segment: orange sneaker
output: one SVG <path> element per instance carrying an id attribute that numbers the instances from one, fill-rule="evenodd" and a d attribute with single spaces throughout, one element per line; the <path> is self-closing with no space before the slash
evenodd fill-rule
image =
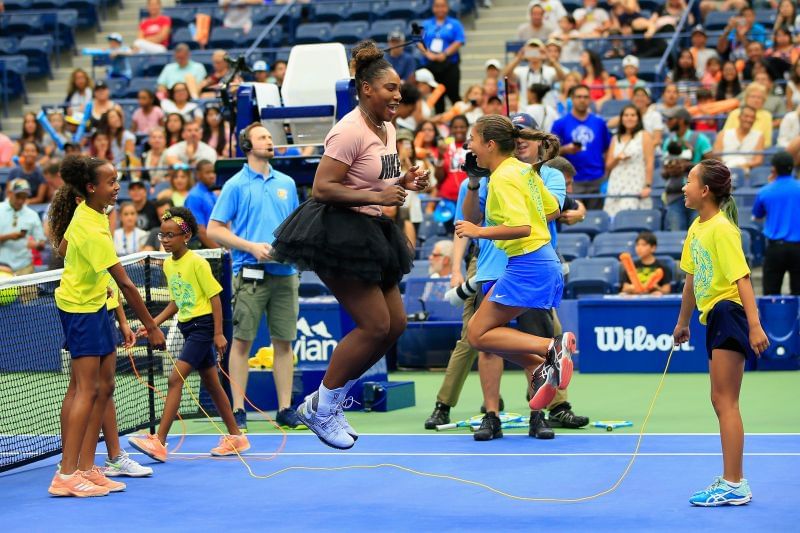
<path id="1" fill-rule="evenodd" d="M 161 462 L 166 462 L 168 457 L 168 452 L 165 445 L 161 443 L 156 435 L 149 434 L 139 437 L 129 437 L 128 442 L 132 447 L 156 461 Z"/>
<path id="2" fill-rule="evenodd" d="M 56 496 L 91 497 L 106 496 L 109 494 L 109 489 L 95 484 L 90 481 L 85 477 L 83 472 L 77 471 L 71 475 L 64 478 L 58 473 L 55 474 L 48 491 L 51 495 Z"/>
<path id="3" fill-rule="evenodd" d="M 236 455 L 244 452 L 250 449 L 250 443 L 245 435 L 228 435 L 220 438 L 219 445 L 211 450 L 211 455 L 216 456 L 227 456 Z"/>
<path id="4" fill-rule="evenodd" d="M 90 470 L 83 472 L 85 479 L 100 487 L 104 487 L 110 492 L 120 492 L 126 490 L 126 484 L 108 479 L 96 465 L 93 465 Z"/>

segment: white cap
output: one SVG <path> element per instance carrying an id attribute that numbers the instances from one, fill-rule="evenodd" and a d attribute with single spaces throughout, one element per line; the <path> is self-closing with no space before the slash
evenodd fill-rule
<path id="1" fill-rule="evenodd" d="M 632 55 L 628 55 L 623 58 L 622 63 L 622 67 L 632 66 L 637 68 L 638 70 L 639 66 L 639 59 L 636 57 Z"/>
<path id="2" fill-rule="evenodd" d="M 259 60 L 254 63 L 251 70 L 254 72 L 264 72 L 268 71 L 267 65 L 265 61 L 263 61 Z"/>
<path id="3" fill-rule="evenodd" d="M 415 76 L 417 83 L 424 83 L 435 89 L 438 87 L 439 83 L 435 81 L 434 77 L 431 71 L 427 69 L 423 68 L 415 71 Z"/>
<path id="4" fill-rule="evenodd" d="M 485 62 L 484 68 L 487 69 L 490 67 L 493 67 L 499 70 L 502 70 L 502 66 L 501 62 L 497 59 L 490 59 Z"/>

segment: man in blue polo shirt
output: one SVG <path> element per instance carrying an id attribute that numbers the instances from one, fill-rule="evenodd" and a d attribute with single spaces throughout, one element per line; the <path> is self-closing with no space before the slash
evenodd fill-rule
<path id="1" fill-rule="evenodd" d="M 763 291 L 765 295 L 777 295 L 781 293 L 784 275 L 788 270 L 790 277 L 790 290 L 792 295 L 800 295 L 800 208 L 800 183 L 794 176 L 794 159 L 788 152 L 782 151 L 775 154 L 772 159 L 774 181 L 763 187 L 758 193 L 751 213 L 757 221 L 764 219 L 763 231 L 767 241 L 763 269 Z"/>
<path id="2" fill-rule="evenodd" d="M 418 47 L 424 55 L 423 66 L 432 72 L 436 81 L 443 84 L 446 89 L 446 95 L 452 104 L 460 100 L 460 59 L 459 50 L 466 42 L 464 29 L 459 20 L 447 16 L 449 11 L 449 5 L 447 0 L 434 0 L 432 6 L 433 17 L 423 22 L 423 43 L 418 43 Z M 435 113 L 443 113 L 445 109 L 445 101 L 443 97 L 436 102 Z"/>
<path id="3" fill-rule="evenodd" d="M 571 112 L 553 123 L 552 133 L 558 136 L 561 143 L 560 153 L 577 169 L 577 174 L 574 178 L 573 189 L 576 194 L 599 194 L 601 185 L 605 178 L 605 154 L 610 144 L 611 135 L 605 122 L 602 118 L 590 112 L 590 89 L 585 85 L 577 85 L 571 89 L 569 94 L 573 104 Z M 602 209 L 603 197 L 598 197 L 584 200 L 587 209 Z"/>
<path id="4" fill-rule="evenodd" d="M 194 215 L 198 225 L 198 239 L 204 248 L 216 248 L 220 246 L 207 236 L 207 229 L 211 214 L 218 198 L 212 191 L 216 184 L 216 174 L 214 170 L 214 163 L 207 160 L 202 160 L 196 164 L 196 174 L 197 182 L 188 194 L 183 205 Z"/>
<path id="5" fill-rule="evenodd" d="M 207 232 L 210 238 L 232 250 L 234 303 L 233 318 L 234 329 L 229 361 L 231 378 L 240 386 L 232 388 L 234 414 L 239 428 L 246 430 L 246 421 L 243 393 L 246 389 L 249 368 L 248 359 L 262 316 L 266 311 L 270 336 L 274 350 L 273 374 L 278 398 L 278 410 L 275 420 L 282 426 L 295 427 L 299 424 L 291 404 L 293 369 L 292 341 L 296 338 L 298 311 L 298 292 L 299 282 L 296 270 L 291 266 L 270 262 L 271 244 L 274 240 L 274 231 L 299 205 L 294 179 L 270 167 L 269 161 L 274 155 L 273 140 L 268 130 L 261 123 L 253 123 L 241 132 L 239 146 L 246 155 L 247 162 L 241 170 L 224 184 L 221 194 L 211 214 Z"/>

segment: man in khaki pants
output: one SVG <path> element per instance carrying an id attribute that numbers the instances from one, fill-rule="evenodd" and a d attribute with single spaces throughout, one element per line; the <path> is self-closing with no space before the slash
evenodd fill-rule
<path id="1" fill-rule="evenodd" d="M 294 180 L 270 166 L 269 161 L 274 155 L 273 141 L 268 130 L 259 123 L 253 123 L 240 133 L 239 146 L 248 157 L 243 169 L 226 182 L 210 216 L 207 233 L 210 238 L 232 250 L 234 303 L 233 318 L 234 329 L 229 362 L 230 375 L 235 383 L 231 387 L 234 414 L 240 430 L 247 430 L 243 393 L 246 389 L 249 369 L 248 359 L 262 316 L 266 313 L 274 354 L 273 374 L 278 400 L 278 410 L 275 420 L 281 426 L 295 428 L 299 423 L 291 403 L 293 372 L 292 342 L 296 338 L 299 307 L 298 298 L 299 278 L 293 266 L 270 262 L 271 243 L 274 239 L 274 231 L 299 204 Z"/>

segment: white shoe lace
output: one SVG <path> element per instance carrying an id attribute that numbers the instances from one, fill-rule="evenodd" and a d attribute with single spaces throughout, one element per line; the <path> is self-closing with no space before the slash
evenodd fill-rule
<path id="1" fill-rule="evenodd" d="M 334 415 L 339 422 L 343 429 L 344 429 L 349 433 L 354 430 L 347 420 L 343 410 L 351 408 L 354 404 L 361 405 L 359 402 L 357 402 L 353 396 L 349 396 L 342 401 L 337 407 L 336 411 Z"/>

